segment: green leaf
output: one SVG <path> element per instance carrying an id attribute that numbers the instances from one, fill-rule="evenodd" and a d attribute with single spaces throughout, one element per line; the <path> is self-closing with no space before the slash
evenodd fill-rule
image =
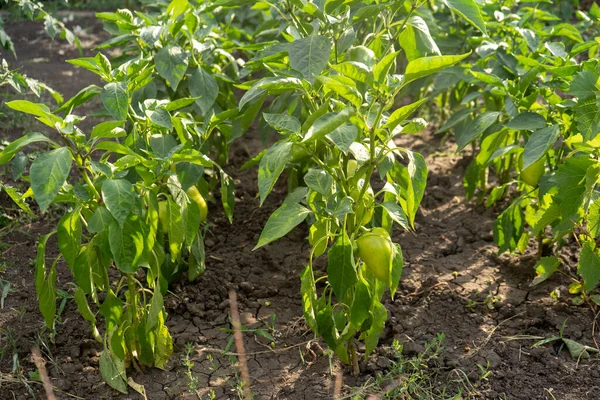
<path id="1" fill-rule="evenodd" d="M 58 246 L 68 266 L 73 270 L 76 264 L 76 260 L 81 246 L 82 226 L 78 210 L 75 210 L 71 212 L 64 214 L 61 218 L 58 224 L 57 230 Z"/>
<path id="2" fill-rule="evenodd" d="M 399 224 L 403 229 L 409 230 L 409 223 L 406 214 L 398 204 L 391 202 L 385 202 L 380 205 L 385 209 L 385 210 L 393 221 Z"/>
<path id="3" fill-rule="evenodd" d="M 389 117 L 384 127 L 392 130 L 399 124 L 405 120 L 414 112 L 424 103 L 429 99 L 427 98 L 423 98 L 413 103 L 399 108 L 394 111 Z"/>
<path id="4" fill-rule="evenodd" d="M 72 157 L 70 152 L 66 147 L 62 147 L 40 155 L 33 162 L 30 169 L 30 174 L 31 186 L 36 200 L 43 214 L 56 196 L 68 177 L 71 169 Z"/>
<path id="5" fill-rule="evenodd" d="M 467 145 L 477 138 L 496 122 L 501 113 L 499 112 L 488 111 L 477 115 L 477 117 L 468 123 L 460 132 L 456 132 L 456 138 L 458 146 L 458 151 L 461 151 Z"/>
<path id="6" fill-rule="evenodd" d="M 352 86 L 342 83 L 339 78 L 344 78 L 342 77 L 336 77 L 318 77 L 319 81 L 321 81 L 325 88 L 336 93 L 343 98 L 348 101 L 357 108 L 360 108 L 362 104 L 362 97 L 359 91 Z"/>
<path id="7" fill-rule="evenodd" d="M 167 201 L 167 206 L 166 210 L 169 223 L 168 229 L 169 249 L 171 254 L 172 260 L 176 260 L 178 257 L 185 239 L 185 226 L 180 208 L 180 206 L 169 197 Z"/>
<path id="8" fill-rule="evenodd" d="M 548 279 L 558 268 L 561 263 L 560 259 L 554 256 L 550 256 L 548 257 L 543 257 L 537 262 L 535 266 L 536 276 L 531 283 L 530 286 L 536 285 Z"/>
<path id="9" fill-rule="evenodd" d="M 519 242 L 524 233 L 524 220 L 519 205 L 515 203 L 509 207 L 497 217 L 494 223 L 494 239 L 499 248 L 499 255 L 506 251 L 511 252 L 518 248 Z"/>
<path id="10" fill-rule="evenodd" d="M 309 265 L 301 272 L 301 290 L 303 309 L 305 319 L 310 328 L 316 333 L 318 330 L 316 319 L 317 307 L 317 295 L 313 272 L 311 266 Z"/>
<path id="11" fill-rule="evenodd" d="M 350 147 L 355 140 L 358 136 L 359 130 L 355 125 L 349 124 L 341 125 L 326 136 L 333 144 L 345 154 L 348 154 Z"/>
<path id="12" fill-rule="evenodd" d="M 263 117 L 266 122 L 270 126 L 274 129 L 284 134 L 295 134 L 300 133 L 301 125 L 297 118 L 293 116 L 286 114 L 262 113 Z"/>
<path id="13" fill-rule="evenodd" d="M 292 42 L 289 46 L 289 55 L 291 68 L 302 73 L 305 79 L 312 83 L 314 81 L 314 77 L 319 75 L 327 65 L 331 51 L 331 41 L 326 37 L 314 34 L 312 35 Z"/>
<path id="14" fill-rule="evenodd" d="M 112 221 L 109 226 L 109 241 L 110 249 L 117 267 L 122 273 L 134 273 L 137 271 L 138 263 L 144 251 L 144 235 L 140 226 L 137 216 L 126 220 L 124 224 L 120 225 L 117 221 Z"/>
<path id="15" fill-rule="evenodd" d="M 114 119 L 119 121 L 123 121 L 128 117 L 129 97 L 127 87 L 127 83 L 123 81 L 124 82 L 112 82 L 105 85 L 101 92 L 101 99 L 104 106 Z"/>
<path id="16" fill-rule="evenodd" d="M 356 284 L 358 280 L 357 272 L 354 265 L 352 243 L 348 235 L 344 232 L 333 245 L 329 250 L 327 256 L 328 260 L 327 267 L 328 281 L 332 288 L 338 300 L 342 302 L 345 297 L 346 292 Z"/>
<path id="17" fill-rule="evenodd" d="M 95 126 L 92 130 L 91 137 L 92 139 L 109 138 L 114 138 L 125 137 L 126 133 L 124 129 L 122 129 L 123 121 L 107 121 L 99 124 Z"/>
<path id="18" fill-rule="evenodd" d="M 264 201 L 273 188 L 276 182 L 290 158 L 293 143 L 288 141 L 282 141 L 275 144 L 269 148 L 260 161 L 258 172 L 258 182 L 260 198 L 260 205 L 264 204 Z"/>
<path id="19" fill-rule="evenodd" d="M 406 54 L 408 61 L 411 61 L 420 57 L 439 55 L 442 55 L 437 45 L 431 36 L 427 23 L 419 16 L 413 16 L 408 21 L 404 29 L 399 37 L 399 42 Z"/>
<path id="20" fill-rule="evenodd" d="M 194 242 L 191 247 L 191 252 L 189 260 L 188 280 L 191 282 L 197 279 L 201 275 L 203 274 L 206 268 L 205 259 L 205 249 L 204 245 L 203 238 L 199 232 L 195 238 Z"/>
<path id="21" fill-rule="evenodd" d="M 373 305 L 373 321 L 371 326 L 365 334 L 365 347 L 366 345 L 365 354 L 365 359 L 376 348 L 380 337 L 385 327 L 385 322 L 387 319 L 387 310 L 379 301 L 375 301 Z"/>
<path id="22" fill-rule="evenodd" d="M 261 234 L 257 244 L 253 250 L 255 250 L 284 236 L 307 218 L 311 211 L 299 204 L 295 203 L 285 203 L 272 213 L 267 222 Z"/>
<path id="23" fill-rule="evenodd" d="M 583 290 L 587 293 L 594 289 L 600 280 L 600 254 L 596 248 L 595 250 L 593 243 L 589 242 L 585 242 L 581 251 L 578 267 L 578 273 L 583 277 Z"/>
<path id="24" fill-rule="evenodd" d="M 85 294 L 81 287 L 78 287 L 74 295 L 74 299 L 77 306 L 78 310 L 83 317 L 83 318 L 92 323 L 95 324 L 96 320 L 95 316 L 92 312 L 87 301 Z"/>
<path id="25" fill-rule="evenodd" d="M 461 61 L 471 54 L 469 53 L 460 55 L 438 56 L 424 57 L 416 59 L 408 63 L 405 71 L 404 80 L 404 85 L 417 79 L 430 75 L 453 65 Z"/>
<path id="26" fill-rule="evenodd" d="M 160 76 L 164 78 L 172 89 L 176 90 L 179 83 L 183 78 L 188 66 L 188 62 L 187 53 L 181 48 L 177 46 L 165 46 L 157 52 L 154 60 L 156 69 Z M 197 97 L 193 94 L 194 97 Z"/>
<path id="27" fill-rule="evenodd" d="M 333 132 L 335 130 L 349 121 L 352 116 L 356 114 L 356 109 L 349 107 L 339 112 L 328 113 L 318 118 L 309 129 L 302 141 L 305 142 L 311 139 L 315 140 Z"/>
<path id="28" fill-rule="evenodd" d="M 164 318 L 162 312 L 159 316 L 159 322 L 157 327 L 155 331 L 156 335 L 155 353 L 154 360 L 154 366 L 161 369 L 165 369 L 167 363 L 169 359 L 173 352 L 173 345 L 171 336 L 169 333 L 168 329 L 164 324 Z"/>
<path id="29" fill-rule="evenodd" d="M 534 130 L 544 128 L 546 124 L 545 118 L 541 115 L 537 113 L 528 111 L 519 114 L 513 119 L 506 124 L 506 128 L 513 130 Z"/>
<path id="30" fill-rule="evenodd" d="M 235 206 L 235 185 L 233 179 L 227 174 L 222 170 L 220 171 L 221 185 L 221 198 L 223 207 L 230 223 L 232 223 L 234 204 Z"/>
<path id="31" fill-rule="evenodd" d="M 155 134 L 150 136 L 150 146 L 155 154 L 164 159 L 168 158 L 171 154 L 173 150 L 177 145 L 177 140 L 172 135 L 166 134 Z"/>
<path id="32" fill-rule="evenodd" d="M 372 304 L 372 295 L 367 282 L 362 276 L 360 276 L 355 286 L 354 297 L 350 308 L 349 317 L 351 324 L 358 329 L 369 316 L 369 312 Z"/>
<path id="33" fill-rule="evenodd" d="M 98 361 L 100 372 L 105 381 L 114 389 L 122 393 L 127 394 L 127 382 L 124 361 L 120 359 L 110 352 L 106 346 Z"/>
<path id="34" fill-rule="evenodd" d="M 197 67 L 190 75 L 188 84 L 190 93 L 193 97 L 199 97 L 196 101 L 202 112 L 204 114 L 211 110 L 219 94 L 219 88 L 217 83 L 212 74 L 208 72 L 201 67 Z"/>
<path id="35" fill-rule="evenodd" d="M 304 177 L 304 181 L 308 187 L 321 194 L 326 197 L 330 195 L 332 191 L 333 179 L 331 175 L 325 171 L 321 169 L 314 168 L 310 168 Z"/>
<path id="36" fill-rule="evenodd" d="M 106 331 L 111 332 L 114 328 L 118 326 L 122 316 L 123 312 L 123 302 L 117 297 L 115 295 L 111 288 L 108 287 L 106 297 L 99 309 L 99 313 L 105 318 L 106 322 Z"/>
<path id="37" fill-rule="evenodd" d="M 106 179 L 102 185 L 102 197 L 107 208 L 122 228 L 129 215 L 135 206 L 136 196 L 133 190 L 133 185 L 128 181 L 123 179 L 115 180 Z"/>
<path id="38" fill-rule="evenodd" d="M 486 26 L 485 22 L 481 13 L 479 5 L 473 0 L 444 0 L 445 4 L 451 9 L 460 15 L 476 28 L 480 30 L 483 34 L 487 35 Z"/>
<path id="39" fill-rule="evenodd" d="M 392 299 L 393 299 L 401 278 L 402 273 L 404 264 L 404 261 L 402 251 L 400 245 L 395 243 L 394 246 L 394 253 L 392 261 L 392 269 L 390 279 L 391 279 L 390 286 L 390 292 Z"/>
<path id="40" fill-rule="evenodd" d="M 600 234 L 600 201 L 596 200 L 590 206 L 588 210 L 587 223 L 587 228 L 590 234 L 593 238 L 597 238 Z"/>
<path id="41" fill-rule="evenodd" d="M 161 107 L 157 107 L 156 109 L 151 111 L 149 110 L 146 111 L 146 114 L 153 123 L 170 131 L 173 129 L 173 125 L 170 114 L 165 108 Z"/>
<path id="42" fill-rule="evenodd" d="M 2 152 L 0 152 L 0 165 L 5 164 L 11 160 L 21 149 L 30 144 L 38 142 L 45 142 L 49 143 L 54 146 L 58 146 L 55 142 L 48 138 L 44 135 L 36 132 L 32 132 L 25 135 L 17 139 L 6 146 Z"/>
<path id="43" fill-rule="evenodd" d="M 75 96 L 74 96 L 66 102 L 56 109 L 55 113 L 65 112 L 66 114 L 70 114 L 72 110 L 80 105 L 85 103 L 94 97 L 101 93 L 101 88 L 96 85 L 90 85 L 79 91 Z"/>
<path id="44" fill-rule="evenodd" d="M 524 149 L 523 156 L 523 165 L 522 169 L 525 169 L 536 162 L 545 155 L 547 151 L 551 148 L 558 138 L 560 134 L 560 127 L 557 125 L 553 125 L 549 127 L 535 131 L 530 137 Z"/>
<path id="45" fill-rule="evenodd" d="M 46 105 L 38 103 L 34 103 L 26 100 L 15 100 L 5 103 L 9 108 L 25 113 L 33 115 L 37 117 L 39 121 L 55 129 L 58 124 L 59 126 L 62 122 L 61 118 L 51 113 L 50 109 Z"/>
<path id="46" fill-rule="evenodd" d="M 52 265 L 49 274 L 47 271 L 45 255 L 46 245 L 49 238 L 54 232 L 41 236 L 38 243 L 35 267 L 35 280 L 36 290 L 40 311 L 45 320 L 47 328 L 54 330 L 54 322 L 56 314 L 56 263 L 58 257 Z"/>

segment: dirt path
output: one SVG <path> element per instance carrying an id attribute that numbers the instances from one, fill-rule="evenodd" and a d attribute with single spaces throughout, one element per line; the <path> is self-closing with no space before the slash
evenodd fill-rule
<path id="1" fill-rule="evenodd" d="M 298 277 L 309 253 L 304 225 L 274 244 L 252 252 L 264 222 L 285 196 L 285 182 L 281 182 L 262 208 L 258 208 L 256 170 L 239 172 L 240 165 L 261 148 L 256 134 L 251 133 L 236 142 L 229 170 L 236 179 L 236 207 L 232 226 L 217 205 L 210 205 L 211 230 L 207 238 L 207 272 L 194 283 L 176 283 L 166 301 L 169 323 L 176 350 L 166 371 L 152 369 L 137 373 L 130 371 L 134 381 L 144 385 L 149 399 L 197 398 L 190 391 L 190 373 L 199 394 L 207 398 L 212 389 L 216 398 L 238 398 L 240 384 L 232 358 L 223 355 L 231 338 L 228 320 L 228 287 L 238 292 L 243 325 L 250 331 L 245 334 L 253 392 L 256 399 L 332 399 L 334 377 L 341 369 L 347 389 L 358 386 L 390 368 L 394 359 L 390 346 L 395 339 L 404 345 L 405 357 L 417 355 L 439 333 L 444 333 L 445 354 L 436 367 L 436 386 L 465 389 L 464 398 L 552 399 L 597 399 L 596 381 L 600 374 L 597 361 L 573 361 L 565 351 L 559 353 L 551 344 L 531 349 L 536 337 L 554 336 L 568 317 L 564 336 L 591 346 L 593 313 L 587 308 L 567 305 L 566 280 L 557 275 L 544 284 L 530 289 L 534 261 L 530 254 L 518 259 L 497 256 L 491 232 L 496 211 L 465 202 L 462 181 L 465 162 L 453 153 L 454 144 L 439 145 L 437 139 L 428 133 L 425 138 L 411 137 L 402 144 L 426 154 L 430 172 L 423 205 L 417 219 L 416 233 L 395 231 L 395 239 L 401 243 L 407 264 L 396 299 L 384 302 L 391 315 L 378 354 L 361 363 L 362 375 L 355 379 L 324 352 L 325 345 L 315 339 L 303 323 Z M 132 389 L 129 396 L 118 395 L 104 384 L 97 369 L 100 346 L 92 340 L 87 323 L 79 316 L 72 300 L 66 302 L 53 344 L 40 332 L 43 324 L 36 304 L 32 261 L 38 236 L 52 230 L 51 218 L 25 223 L 1 239 L 0 279 L 11 283 L 12 289 L 0 310 L 0 399 L 27 399 L 32 397 L 13 371 L 13 353 L 25 375 L 34 369 L 28 350 L 36 343 L 51 360 L 47 368 L 59 398 L 142 399 Z M 23 42 L 15 42 L 26 73 L 44 80 L 65 93 L 73 94 L 93 79 L 66 77 L 59 68 L 39 68 L 27 60 L 42 56 L 50 58 L 49 65 L 59 65 L 67 56 L 43 49 L 56 45 L 42 39 L 28 50 Z M 70 279 L 67 266 L 60 265 L 59 287 L 67 290 Z M 8 33 L 30 32 L 31 24 L 6 25 Z M 547 294 L 558 286 L 564 295 L 557 303 Z M 193 367 L 183 366 L 186 350 Z M 41 393 L 38 383 L 29 383 L 37 394 Z"/>

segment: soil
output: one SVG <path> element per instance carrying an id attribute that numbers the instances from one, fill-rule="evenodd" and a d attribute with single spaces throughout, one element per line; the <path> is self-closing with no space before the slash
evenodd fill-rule
<path id="1" fill-rule="evenodd" d="M 593 347 L 593 313 L 588 307 L 572 305 L 568 298 L 568 278 L 558 274 L 539 286 L 532 287 L 535 244 L 521 257 L 497 256 L 492 234 L 493 220 L 503 207 L 488 209 L 465 200 L 462 179 L 467 161 L 454 152 L 456 146 L 450 142 L 443 143 L 432 132 L 402 140 L 402 144 L 426 155 L 429 171 L 427 190 L 417 219 L 415 232 L 394 231 L 394 240 L 402 245 L 406 263 L 397 298 L 384 300 L 390 316 L 378 351 L 361 364 L 361 376 L 352 377 L 349 369 L 328 356 L 325 344 L 316 339 L 303 322 L 298 274 L 305 265 L 309 251 L 306 226 L 301 226 L 274 244 L 252 251 L 269 214 L 283 201 L 286 186 L 283 178 L 262 207 L 258 207 L 256 170 L 239 171 L 243 163 L 262 148 L 256 132 L 252 131 L 234 143 L 229 171 L 236 180 L 236 205 L 233 225 L 228 222 L 220 206 L 210 205 L 210 233 L 207 237 L 207 270 L 195 283 L 176 282 L 166 300 L 169 326 L 176 348 L 166 370 L 128 371 L 133 381 L 144 386 L 148 399 L 197 398 L 189 390 L 190 380 L 182 363 L 187 349 L 198 394 L 207 399 L 211 390 L 216 398 L 239 398 L 240 392 L 237 363 L 224 353 L 230 344 L 228 288 L 236 290 L 241 314 L 253 394 L 258 399 L 332 399 L 335 377 L 341 371 L 346 393 L 389 369 L 394 358 L 390 346 L 395 340 L 404 345 L 404 357 L 411 357 L 423 351 L 425 345 L 442 332 L 445 351 L 437 372 L 436 385 L 454 390 L 466 387 L 463 398 L 506 399 L 599 399 L 597 384 L 600 373 L 596 359 L 572 360 L 567 352 L 549 343 L 532 349 L 534 342 L 557 334 L 566 320 L 563 336 Z M 47 335 L 36 302 L 32 260 L 35 256 L 37 237 L 52 230 L 57 217 L 51 215 L 27 221 L 1 237 L 0 278 L 12 285 L 0 314 L 0 399 L 44 398 L 41 385 L 28 375 L 36 370 L 31 360 L 30 347 L 39 346 L 47 360 L 47 368 L 58 399 L 143 399 L 132 389 L 128 395 L 118 394 L 104 383 L 97 368 L 101 346 L 92 339 L 89 325 L 79 316 L 73 301 L 67 300 L 52 342 Z M 14 38 L 22 71 L 55 87 L 68 97 L 95 81 L 95 76 L 63 63 L 66 58 L 77 57 L 77 51 L 62 42 L 47 40 L 39 23 L 6 23 L 6 31 Z M 84 54 L 93 54 L 92 47 L 103 40 L 100 24 L 89 18 L 73 22 L 87 29 Z M 69 291 L 70 273 L 66 265 L 59 265 L 59 288 Z M 23 131 L 13 127 L 0 133 L 1 140 L 11 140 Z M 568 247 L 560 256 L 573 269 L 577 260 Z M 554 301 L 548 294 L 557 287 L 562 296 Z M 48 255 L 57 254 L 56 242 L 49 242 Z M 274 345 L 260 332 L 272 334 Z M 13 353 L 19 364 L 15 371 Z M 481 379 L 486 369 L 492 373 Z"/>

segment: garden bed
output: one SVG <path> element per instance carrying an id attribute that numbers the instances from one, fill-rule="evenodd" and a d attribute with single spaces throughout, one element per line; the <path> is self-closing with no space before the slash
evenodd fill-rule
<path id="1" fill-rule="evenodd" d="M 506 256 L 497 257 L 492 234 L 493 221 L 498 212 L 465 200 L 462 179 L 466 163 L 456 154 L 453 142 L 443 143 L 431 132 L 403 139 L 403 145 L 427 155 L 429 175 L 424 199 L 416 220 L 416 233 L 395 231 L 394 238 L 402 246 L 406 264 L 396 299 L 384 298 L 390 316 L 377 353 L 361 363 L 361 375 L 353 378 L 350 370 L 325 351 L 326 345 L 315 338 L 303 321 L 299 274 L 307 262 L 309 248 L 304 224 L 277 242 L 252 252 L 268 216 L 281 204 L 287 190 L 283 178 L 263 206 L 258 206 L 256 169 L 240 171 L 242 164 L 262 149 L 257 132 L 252 130 L 234 144 L 228 170 L 236 182 L 235 224 L 230 224 L 221 208 L 211 204 L 209 212 L 210 229 L 206 237 L 207 271 L 195 282 L 180 281 L 172 286 L 165 302 L 175 350 L 167 369 L 130 370 L 131 379 L 144 386 L 148 399 L 202 398 L 236 398 L 241 395 L 241 383 L 230 340 L 228 288 L 234 288 L 238 297 L 254 398 L 332 399 L 336 375 L 343 373 L 344 393 L 379 394 L 375 382 L 388 389 L 405 385 L 412 375 L 400 374 L 376 381 L 376 375 L 392 371 L 401 353 L 392 343 L 402 344 L 402 360 L 417 356 L 441 333 L 443 350 L 424 367 L 431 388 L 414 386 L 413 398 L 427 398 L 438 390 L 446 390 L 445 399 L 461 391 L 463 398 L 556 399 L 597 398 L 595 386 L 599 374 L 597 360 L 572 360 L 568 353 L 552 343 L 532 349 L 532 345 L 541 339 L 557 335 L 566 319 L 564 337 L 594 347 L 592 332 L 594 314 L 584 306 L 570 306 L 566 287 L 569 282 L 558 273 L 541 285 L 528 287 L 534 275 L 534 250 L 519 259 Z M 30 356 L 31 346 L 39 346 L 48 360 L 47 368 L 59 398 L 104 399 L 108 398 L 141 399 L 131 388 L 129 395 L 122 395 L 109 388 L 98 372 L 98 358 L 103 347 L 92 339 L 88 323 L 81 318 L 73 301 L 68 299 L 57 324 L 55 342 L 50 341 L 37 305 L 32 260 L 35 256 L 37 238 L 53 229 L 53 215 L 16 225 L 0 239 L 3 245 L 0 278 L 12 284 L 0 313 L 0 385 L 0 399 L 31 399 L 28 386 L 43 399 L 41 385 L 28 373 L 36 371 Z M 42 25 L 25 22 L 5 25 L 15 42 L 22 71 L 56 88 L 67 98 L 95 80 L 91 74 L 64 63 L 65 59 L 77 57 L 77 52 L 62 42 L 53 42 L 38 33 Z M 87 54 L 93 54 L 90 48 L 102 41 L 101 26 L 91 18 L 72 22 L 85 28 L 90 34 L 82 40 Z M 70 271 L 63 263 L 59 264 L 59 288 L 69 292 Z M 21 133 L 18 126 L 2 130 L 1 139 L 11 140 Z M 564 295 L 556 301 L 548 295 L 556 287 Z M 49 255 L 58 253 L 55 240 L 48 246 Z M 20 366 L 21 376 L 13 371 L 15 356 Z M 563 260 L 575 266 L 565 248 Z M 324 270 L 323 259 L 318 259 L 317 270 Z"/>

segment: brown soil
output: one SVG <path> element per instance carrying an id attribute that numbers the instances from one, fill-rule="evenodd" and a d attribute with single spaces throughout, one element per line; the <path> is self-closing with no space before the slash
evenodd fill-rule
<path id="1" fill-rule="evenodd" d="M 206 397 L 211 389 L 218 398 L 238 398 L 239 382 L 236 361 L 223 354 L 231 338 L 228 320 L 228 287 L 237 291 L 243 325 L 250 329 L 263 329 L 274 336 L 274 347 L 254 330 L 245 334 L 253 392 L 256 399 L 332 399 L 335 375 L 342 370 L 346 389 L 359 386 L 391 366 L 390 344 L 396 339 L 403 344 L 406 358 L 423 351 L 425 343 L 444 332 L 445 355 L 439 364 L 436 385 L 471 388 L 463 397 L 491 399 L 599 399 L 595 385 L 600 374 L 596 360 L 573 361 L 567 353 L 550 344 L 531 349 L 537 339 L 556 335 L 566 319 L 565 337 L 594 347 L 592 332 L 594 314 L 587 308 L 570 305 L 566 291 L 567 279 L 559 275 L 536 287 L 528 287 L 534 274 L 532 250 L 520 259 L 497 255 L 491 232 L 496 211 L 465 202 L 461 180 L 466 162 L 454 153 L 454 144 L 443 145 L 431 134 L 404 140 L 403 145 L 426 154 L 430 170 L 427 190 L 416 224 L 416 233 L 395 231 L 394 239 L 402 245 L 406 263 L 397 298 L 384 301 L 390 315 L 380 351 L 361 363 L 361 376 L 352 378 L 348 369 L 324 354 L 325 345 L 316 339 L 303 322 L 298 276 L 309 254 L 305 227 L 300 227 L 276 243 L 252 252 L 267 218 L 285 197 L 285 184 L 279 184 L 261 209 L 257 201 L 256 170 L 239 171 L 240 166 L 261 147 L 255 131 L 236 141 L 229 170 L 236 179 L 236 205 L 234 223 L 230 225 L 220 207 L 212 205 L 210 211 L 211 230 L 207 238 L 207 272 L 194 283 L 175 283 L 165 301 L 176 350 L 166 370 L 130 371 L 130 376 L 145 387 L 148 399 L 197 398 L 187 390 L 190 381 L 182 364 L 187 344 L 191 345 L 192 372 L 200 394 Z M 98 370 L 99 344 L 92 340 L 88 324 L 80 317 L 72 300 L 67 301 L 52 343 L 44 331 L 35 296 L 32 260 L 35 256 L 37 237 L 53 229 L 54 218 L 48 217 L 20 225 L 1 237 L 0 279 L 10 282 L 12 288 L 0 310 L 0 400 L 33 398 L 13 371 L 13 348 L 25 378 L 35 370 L 29 352 L 33 345 L 42 346 L 51 379 L 59 399 L 141 399 L 132 389 L 127 397 L 114 392 L 102 380 Z M 40 24 L 14 23 L 5 28 L 13 36 L 23 71 L 54 86 L 68 97 L 95 80 L 92 75 L 63 64 L 63 59 L 77 57 L 77 52 L 61 42 L 51 42 L 39 33 Z M 91 29 L 85 50 L 100 42 L 98 24 L 88 19 L 75 23 Z M 71 278 L 68 268 L 60 266 L 58 287 L 68 291 Z M 563 300 L 553 301 L 547 294 L 559 286 Z M 43 399 L 40 383 L 29 380 L 35 394 Z M 480 366 L 490 369 L 491 375 L 482 382 Z M 18 132 L 2 132 L 2 139 L 13 139 Z M 56 253 L 56 242 L 51 242 L 47 253 Z M 565 253 L 565 261 L 575 264 L 574 258 Z M 48 58 L 43 63 L 31 62 L 40 57 Z"/>

